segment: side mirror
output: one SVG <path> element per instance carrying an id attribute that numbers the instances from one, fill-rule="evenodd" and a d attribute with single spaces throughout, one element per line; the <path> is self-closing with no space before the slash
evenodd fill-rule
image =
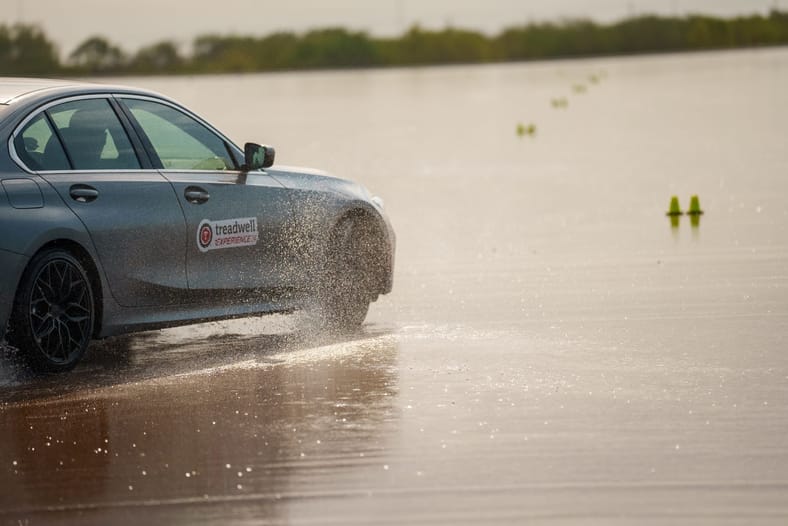
<path id="1" fill-rule="evenodd" d="M 242 168 L 243 171 L 251 171 L 269 167 L 274 164 L 275 152 L 274 147 L 261 145 L 254 143 L 246 143 L 244 146 L 244 165 Z"/>

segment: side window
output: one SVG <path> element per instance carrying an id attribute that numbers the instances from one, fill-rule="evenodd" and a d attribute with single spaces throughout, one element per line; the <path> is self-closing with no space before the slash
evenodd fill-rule
<path id="1" fill-rule="evenodd" d="M 75 170 L 140 169 L 140 163 L 126 133 L 114 111 L 106 99 L 88 99 L 61 104 L 47 111 L 56 127 Z"/>
<path id="2" fill-rule="evenodd" d="M 148 138 L 160 160 L 164 169 L 217 171 L 215 170 L 234 170 L 238 168 L 234 158 L 230 154 L 224 140 L 209 129 L 191 117 L 167 105 L 139 99 L 123 99 L 124 102 Z"/>
<path id="3" fill-rule="evenodd" d="M 18 156 L 28 168 L 35 171 L 56 170 L 67 170 L 71 168 L 59 140 L 53 131 L 45 115 L 41 113 L 30 121 L 15 138 L 14 146 Z"/>

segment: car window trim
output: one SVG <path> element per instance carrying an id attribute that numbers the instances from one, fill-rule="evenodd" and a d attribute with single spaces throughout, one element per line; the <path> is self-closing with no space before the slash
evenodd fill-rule
<path id="1" fill-rule="evenodd" d="M 126 132 L 135 151 L 139 162 L 143 170 L 156 170 L 155 164 L 151 158 L 147 149 L 134 124 L 128 117 L 122 104 L 121 104 L 111 94 L 108 98 L 111 107 L 112 107 Z"/>
<path id="2" fill-rule="evenodd" d="M 129 137 L 138 160 L 142 167 L 143 163 L 138 150 L 130 135 L 130 131 L 125 125 L 122 118 L 118 115 L 112 103 L 113 93 L 106 92 L 104 93 L 94 93 L 70 96 L 53 100 L 39 106 L 26 115 L 10 135 L 8 141 L 9 155 L 18 167 L 27 173 L 32 175 L 43 174 L 88 173 L 137 173 L 141 171 L 159 171 L 155 168 L 121 169 L 93 170 L 77 170 L 73 169 L 74 164 L 64 146 L 60 135 L 49 114 L 48 109 L 61 104 L 83 100 L 98 99 L 105 99 L 116 114 L 122 127 Z M 66 170 L 33 170 L 24 163 L 16 151 L 15 140 L 27 124 L 44 111 L 48 123 L 53 129 L 72 169 Z"/>
<path id="3" fill-rule="evenodd" d="M 216 128 L 195 113 L 180 105 L 165 99 L 143 95 L 124 93 L 113 93 L 112 96 L 118 101 L 124 112 L 131 122 L 138 134 L 144 137 L 144 144 L 146 148 L 151 150 L 148 153 L 152 159 L 156 159 L 161 167 L 157 169 L 162 172 L 228 173 L 243 173 L 239 166 L 231 170 L 192 170 L 170 169 L 164 168 L 162 163 L 152 144 L 127 105 L 123 103 L 123 99 L 128 99 L 141 100 L 160 104 L 167 106 L 188 116 L 207 128 L 211 132 L 220 138 L 228 149 L 233 149 L 243 157 L 243 151 L 232 141 L 225 135 Z M 237 164 L 237 156 L 230 155 L 232 162 Z M 233 153 L 228 151 L 229 154 Z"/>
<path id="4" fill-rule="evenodd" d="M 66 158 L 70 168 L 70 171 L 73 171 L 75 166 L 74 162 L 71 157 L 70 151 L 66 149 L 64 141 L 59 129 L 50 114 L 48 109 L 47 109 L 40 113 L 42 113 L 46 121 L 51 129 L 53 134 L 59 143 L 62 150 Z"/>

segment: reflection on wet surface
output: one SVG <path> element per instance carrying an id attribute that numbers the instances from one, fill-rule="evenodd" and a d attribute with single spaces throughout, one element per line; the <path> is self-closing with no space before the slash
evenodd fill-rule
<path id="1" fill-rule="evenodd" d="M 398 409 L 391 399 L 397 396 L 397 350 L 395 341 L 384 332 L 373 331 L 350 338 L 305 342 L 288 335 L 239 337 L 227 334 L 213 345 L 194 346 L 179 329 L 109 340 L 91 348 L 90 355 L 70 379 L 55 377 L 39 380 L 20 376 L 0 389 L 0 420 L 4 431 L 0 453 L 0 509 L 7 516 L 35 516 L 36 511 L 88 513 L 95 509 L 132 508 L 142 505 L 172 506 L 253 500 L 259 516 L 274 520 L 277 512 L 266 512 L 267 505 L 301 485 L 299 481 L 320 480 L 329 464 L 334 469 L 359 469 L 374 463 L 397 426 Z M 176 337 L 188 343 L 163 345 L 163 341 Z"/>

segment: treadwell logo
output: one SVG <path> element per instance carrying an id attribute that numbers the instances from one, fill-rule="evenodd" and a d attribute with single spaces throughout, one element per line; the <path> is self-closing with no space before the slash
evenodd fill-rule
<path id="1" fill-rule="evenodd" d="M 197 246 L 202 253 L 212 250 L 256 245 L 258 241 L 257 217 L 250 218 L 238 218 L 215 221 L 205 219 L 200 222 L 197 231 Z"/>

